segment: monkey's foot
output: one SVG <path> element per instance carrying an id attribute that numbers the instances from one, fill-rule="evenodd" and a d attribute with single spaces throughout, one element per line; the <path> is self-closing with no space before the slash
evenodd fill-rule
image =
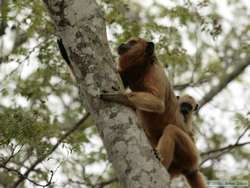
<path id="1" fill-rule="evenodd" d="M 155 149 L 153 149 L 154 154 L 156 158 L 160 161 L 161 161 L 161 156 L 159 152 Z"/>

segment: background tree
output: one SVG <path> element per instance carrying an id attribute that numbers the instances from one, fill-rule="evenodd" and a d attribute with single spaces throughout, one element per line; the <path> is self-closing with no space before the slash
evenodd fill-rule
<path id="1" fill-rule="evenodd" d="M 48 184 L 51 187 L 118 187 L 117 180 L 97 132 L 92 118 L 84 116 L 86 112 L 75 83 L 71 78 L 68 70 L 57 49 L 55 31 L 52 23 L 42 2 L 26 0 L 21 1 L 1 0 L 0 44 L 0 148 L 0 187 L 11 187 L 19 180 L 24 188 Z M 201 108 L 195 122 L 198 134 L 198 146 L 202 154 L 201 168 L 208 179 L 250 179 L 248 162 L 249 154 L 249 109 L 248 105 L 250 98 L 249 85 L 250 43 L 250 33 L 249 28 L 250 6 L 248 2 L 243 0 L 237 1 L 228 0 L 217 2 L 205 0 L 146 1 L 106 0 L 99 0 L 99 4 L 104 10 L 107 24 L 109 44 L 116 57 L 114 49 L 121 42 L 132 36 L 140 36 L 156 42 L 157 46 L 157 54 L 160 60 L 166 67 L 166 71 L 175 87 L 177 93 L 190 93 L 200 100 Z M 23 173 L 30 169 L 28 176 Z"/>

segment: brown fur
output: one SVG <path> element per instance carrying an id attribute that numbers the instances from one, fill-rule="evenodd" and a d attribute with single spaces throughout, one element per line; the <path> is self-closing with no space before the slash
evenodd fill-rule
<path id="1" fill-rule="evenodd" d="M 188 134 L 193 141 L 194 143 L 195 141 L 195 136 L 192 123 L 192 117 L 194 112 L 197 111 L 199 106 L 196 101 L 192 96 L 188 95 L 183 95 L 185 96 L 177 97 L 180 109 L 180 113 L 182 114 L 183 120 L 185 122 L 185 126 L 186 126 L 188 130 Z M 202 173 L 197 168 L 196 170 L 192 172 L 193 171 L 189 172 L 184 170 L 183 173 L 187 180 L 191 186 L 192 187 L 206 187 L 204 177 Z M 184 106 L 188 104 L 189 106 L 188 111 L 186 107 Z"/>
<path id="2" fill-rule="evenodd" d="M 188 135 L 188 130 L 183 119 L 177 99 L 169 82 L 165 74 L 164 69 L 158 62 L 154 52 L 153 44 L 140 38 L 130 39 L 127 43 L 120 45 L 118 51 L 119 55 L 118 70 L 122 78 L 124 84 L 130 88 L 133 92 L 114 95 L 115 94 L 105 94 L 101 97 L 106 100 L 118 102 L 129 106 L 135 109 L 140 123 L 143 127 L 148 138 L 152 145 L 160 154 L 163 165 L 167 168 L 171 175 L 173 177 L 180 174 L 191 174 L 190 185 L 193 185 L 193 188 L 205 188 L 206 186 L 199 183 L 200 186 L 197 187 L 198 182 L 204 182 L 197 176 L 193 177 L 198 168 L 198 153 L 194 143 Z M 196 183 L 192 183 L 194 179 Z"/>
<path id="3" fill-rule="evenodd" d="M 179 96 L 177 97 L 180 110 L 181 114 L 182 114 L 182 118 L 185 123 L 185 126 L 187 130 L 187 132 L 194 142 L 195 139 L 194 136 L 194 132 L 192 124 L 193 116 L 193 112 L 197 111 L 198 109 L 198 105 L 196 101 L 192 96 L 188 95 L 184 95 L 180 97 Z M 186 113 L 183 112 L 182 109 L 186 103 L 190 105 L 190 110 Z"/>

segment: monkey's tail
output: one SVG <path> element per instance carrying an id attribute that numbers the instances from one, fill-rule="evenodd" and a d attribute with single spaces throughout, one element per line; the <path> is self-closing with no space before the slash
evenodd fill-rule
<path id="1" fill-rule="evenodd" d="M 70 60 L 66 50 L 64 46 L 61 38 L 60 37 L 57 41 L 58 46 L 61 54 L 64 59 L 66 62 L 70 70 L 71 78 L 72 76 L 73 80 L 75 80 L 75 76 L 73 66 Z"/>
<path id="2" fill-rule="evenodd" d="M 197 171 L 190 172 L 186 174 L 185 175 L 186 178 L 188 182 L 191 187 L 192 188 L 207 188 L 207 187 L 204 176 L 203 175 L 199 170 L 195 170 Z"/>

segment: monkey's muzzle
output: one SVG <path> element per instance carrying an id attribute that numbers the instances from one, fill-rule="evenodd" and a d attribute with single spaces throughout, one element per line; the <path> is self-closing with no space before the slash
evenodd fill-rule
<path id="1" fill-rule="evenodd" d="M 193 108 L 191 107 L 193 106 L 188 103 L 182 103 L 181 106 L 181 110 L 180 108 L 181 113 L 185 115 L 186 114 L 187 114 L 191 111 L 192 111 Z"/>
<path id="2" fill-rule="evenodd" d="M 125 53 L 130 49 L 130 45 L 128 44 L 126 44 L 122 43 L 119 47 L 118 45 L 117 51 L 119 55 L 121 55 Z"/>

